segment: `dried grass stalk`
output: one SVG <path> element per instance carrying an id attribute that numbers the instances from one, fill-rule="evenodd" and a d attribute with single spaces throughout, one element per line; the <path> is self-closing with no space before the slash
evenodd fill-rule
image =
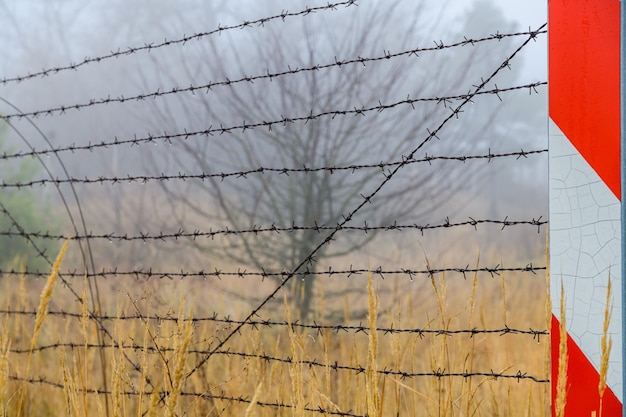
<path id="1" fill-rule="evenodd" d="M 561 285 L 560 314 L 560 333 L 559 352 L 558 363 L 557 390 L 555 404 L 556 417 L 564 417 L 567 398 L 567 384 L 568 362 L 567 338 L 565 300 L 565 293 L 563 285 Z"/>
<path id="2" fill-rule="evenodd" d="M 9 352 L 10 346 L 8 318 L 2 335 L 0 338 L 0 416 L 5 416 L 6 414 L 4 398 L 6 389 L 8 383 L 9 377 Z"/>
<path id="3" fill-rule="evenodd" d="M 184 316 L 183 303 L 181 303 L 178 320 L 178 337 L 176 341 L 175 354 L 175 363 L 172 381 L 172 391 L 168 398 L 166 403 L 168 416 L 173 417 L 176 415 L 175 410 L 180 398 L 184 381 L 184 370 L 186 362 L 188 348 L 192 338 L 192 334 L 193 326 L 191 318 L 185 320 Z"/>
<path id="4" fill-rule="evenodd" d="M 51 273 L 48 278 L 40 297 L 40 302 L 37 310 L 35 323 L 31 340 L 30 350 L 28 355 L 24 377 L 28 378 L 30 372 L 30 368 L 33 351 L 37 341 L 39 332 L 47 315 L 47 309 L 62 263 L 66 251 L 70 242 L 70 238 L 67 238 L 53 264 Z M 23 402 L 24 400 L 25 387 L 22 387 L 20 394 L 18 405 L 18 417 L 21 416 Z"/>
<path id="5" fill-rule="evenodd" d="M 368 413 L 369 416 L 377 417 L 382 415 L 380 394 L 378 384 L 377 366 L 378 348 L 377 323 L 378 307 L 378 298 L 374 291 L 372 274 L 368 272 L 368 321 L 370 333 L 369 335 L 368 352 L 366 374 L 366 394 Z"/>
<path id="6" fill-rule="evenodd" d="M 35 324 L 32 337 L 30 350 L 32 351 L 35 346 L 39 332 L 47 315 L 47 308 L 52 295 L 52 294 L 65 253 L 70 242 L 69 237 L 63 245 L 53 265 L 51 273 L 48 278 L 40 297 L 40 302 L 37 311 Z"/>
<path id="7" fill-rule="evenodd" d="M 603 398 L 606 388 L 606 381 L 609 365 L 609 359 L 612 346 L 612 340 L 608 333 L 612 314 L 612 302 L 611 281 L 609 276 L 607 287 L 606 299 L 604 316 L 603 331 L 601 341 L 601 352 L 600 375 L 599 385 L 598 387 L 600 400 L 599 409 L 599 416 L 602 417 L 603 403 Z"/>

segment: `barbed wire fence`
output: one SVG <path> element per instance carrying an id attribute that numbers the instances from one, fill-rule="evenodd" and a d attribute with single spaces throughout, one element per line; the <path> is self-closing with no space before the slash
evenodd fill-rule
<path id="1" fill-rule="evenodd" d="M 402 279 L 408 283 L 421 276 L 433 280 L 454 274 L 469 282 L 478 277 L 501 277 L 510 272 L 521 280 L 544 275 L 547 267 L 533 258 L 510 267 L 502 262 L 489 265 L 432 266 L 428 261 L 423 269 L 411 265 L 374 266 L 330 265 L 324 270 L 316 266 L 328 247 L 347 234 L 355 242 L 370 242 L 373 236 L 424 235 L 429 233 L 496 228 L 503 233 L 513 229 L 529 229 L 542 241 L 547 224 L 540 211 L 525 218 L 466 217 L 458 221 L 449 216 L 438 222 L 415 222 L 393 219 L 363 220 L 358 216 L 398 183 L 408 166 L 431 167 L 439 163 L 459 164 L 491 164 L 494 160 L 521 163 L 546 154 L 548 149 L 500 149 L 474 153 L 446 154 L 425 152 L 429 143 L 446 141 L 441 133 L 481 97 L 495 97 L 500 103 L 517 94 L 540 94 L 547 83 L 542 80 L 498 87 L 494 81 L 499 73 L 512 67 L 519 52 L 546 33 L 545 24 L 533 29 L 453 41 L 372 56 L 335 57 L 333 61 L 279 71 L 261 70 L 254 75 L 155 90 L 149 92 L 48 106 L 30 111 L 13 110 L 0 117 L 19 134 L 18 123 L 65 116 L 80 111 L 98 111 L 105 106 L 152 103 L 172 97 L 193 97 L 246 85 L 254 88 L 255 82 L 275 82 L 322 71 L 348 71 L 427 53 L 437 53 L 507 40 L 518 43 L 464 93 L 420 96 L 411 92 L 403 100 L 377 100 L 377 104 L 323 109 L 303 114 L 214 125 L 153 134 L 139 134 L 63 144 L 48 143 L 39 148 L 27 141 L 25 149 L 0 151 L 0 164 L 36 159 L 44 164 L 53 156 L 63 165 L 79 158 L 126 147 L 143 149 L 148 144 L 176 145 L 197 138 L 301 128 L 316 123 L 337 123 L 340 118 L 374 117 L 400 108 L 412 112 L 420 104 L 432 104 L 445 110 L 423 133 L 412 132 L 410 145 L 388 160 L 319 164 L 304 162 L 299 166 L 279 166 L 269 162 L 256 166 L 233 166 L 187 172 L 188 166 L 173 167 L 179 172 L 133 172 L 98 175 L 74 175 L 63 167 L 63 173 L 40 178 L 0 178 L 0 193 L 25 193 L 52 188 L 67 196 L 72 192 L 75 202 L 65 204 L 73 226 L 69 239 L 82 250 L 81 262 L 58 272 L 76 310 L 60 302 L 46 313 L 51 319 L 67 322 L 78 328 L 91 321 L 97 328 L 97 342 L 83 341 L 81 333 L 60 335 L 29 348 L 27 343 L 12 343 L 7 352 L 17 360 L 35 352 L 39 354 L 84 351 L 99 352 L 101 360 L 102 381 L 92 380 L 82 386 L 82 393 L 107 398 L 115 396 L 149 398 L 156 393 L 163 404 L 173 388 L 161 387 L 147 374 L 140 355 L 174 358 L 178 347 L 152 342 L 142 343 L 133 338 L 121 339 L 115 323 L 137 323 L 148 328 L 166 323 L 174 325 L 181 320 L 172 310 L 142 314 L 139 300 L 130 300 L 136 313 L 108 313 L 101 303 L 103 283 L 112 278 L 145 282 L 163 281 L 208 283 L 235 280 L 234 287 L 266 289 L 242 298 L 248 306 L 240 319 L 218 311 L 186 318 L 201 335 L 203 326 L 211 326 L 216 335 L 196 341 L 187 351 L 190 359 L 184 375 L 184 381 L 195 375 L 207 376 L 213 357 L 254 361 L 272 366 L 295 365 L 357 376 L 365 374 L 369 365 L 355 360 L 348 363 L 245 350 L 233 341 L 249 332 L 302 332 L 314 339 L 347 334 L 366 338 L 373 329 L 360 323 L 321 323 L 303 316 L 300 320 L 279 320 L 265 317 L 271 303 L 294 281 L 303 281 L 317 277 L 358 279 L 356 285 L 364 294 L 368 275 L 382 281 Z M 99 186 L 117 187 L 152 184 L 182 188 L 189 183 L 217 183 L 226 188 L 232 185 L 226 181 L 249 182 L 258 178 L 268 181 L 291 176 L 345 176 L 373 172 L 369 186 L 353 190 L 355 197 L 337 212 L 333 223 L 318 218 L 309 223 L 286 223 L 279 219 L 237 227 L 217 223 L 204 229 L 177 227 L 167 231 L 146 220 L 131 231 L 93 231 L 89 221 L 75 219 L 69 207 L 75 203 L 82 218 L 87 191 Z M 128 244 L 139 243 L 161 254 L 159 244 L 200 248 L 207 242 L 228 248 L 230 240 L 251 237 L 269 242 L 302 232 L 313 242 L 294 264 L 283 267 L 240 265 L 232 269 L 191 267 L 184 263 L 155 266 L 103 266 L 94 255 L 100 243 Z M 0 86 L 11 86 L 97 66 L 106 62 L 205 41 L 228 32 L 277 25 L 290 19 L 306 19 L 313 14 L 356 8 L 358 2 L 351 0 L 274 15 L 169 40 L 130 47 L 84 60 L 27 74 L 0 78 Z M 404 336 L 418 339 L 492 336 L 527 338 L 539 345 L 548 335 L 546 328 L 503 326 L 462 328 L 437 327 L 432 320 L 423 327 L 378 326 L 374 331 L 383 337 Z M 392 377 L 402 381 L 424 378 L 436 380 L 482 378 L 486 380 L 525 381 L 547 387 L 549 378 L 514 365 L 503 370 L 466 368 L 418 370 L 398 366 L 375 370 L 379 377 Z M 20 221 L 16 211 L 0 200 L 0 212 L 6 226 L 0 232 L 0 238 L 27 243 L 50 267 L 56 254 L 46 251 L 47 244 L 63 242 L 68 236 L 55 230 L 34 230 Z M 213 386 L 187 384 L 179 395 L 222 404 L 237 404 L 281 410 L 296 410 L 297 404 L 258 398 L 253 393 Z M 8 379 L 16 383 L 67 390 L 68 380 L 45 372 L 24 375 L 11 368 Z M 49 271 L 1 264 L 0 277 L 14 287 L 26 279 L 47 278 Z M 131 381 L 117 393 L 109 383 L 108 358 L 113 357 L 120 351 Z M 38 309 L 15 302 L 0 310 L 0 315 L 11 319 L 36 317 Z M 306 404 L 305 412 L 329 415 L 360 416 L 367 414 L 339 407 Z M 77 288 L 87 281 L 91 300 Z M 336 291 L 341 298 L 346 291 Z"/>

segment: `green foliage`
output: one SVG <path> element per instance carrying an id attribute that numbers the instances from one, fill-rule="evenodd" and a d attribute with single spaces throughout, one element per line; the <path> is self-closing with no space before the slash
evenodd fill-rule
<path id="1" fill-rule="evenodd" d="M 24 231 L 28 233 L 48 231 L 53 234 L 56 224 L 52 213 L 52 208 L 39 189 L 30 187 L 18 188 L 0 187 L 0 202 Z M 25 267 L 29 270 L 45 270 L 50 269 L 48 263 L 40 257 L 31 243 L 24 236 L 8 236 L 3 233 L 0 237 L 0 269 Z M 0 160 L 0 180 L 6 183 L 27 182 L 37 177 L 41 170 L 38 160 L 23 158 L 25 159 Z M 57 253 L 60 246 L 59 241 L 48 239 L 33 239 L 38 248 L 51 256 Z M 18 228 L 5 212 L 0 210 L 0 232 L 19 232 Z M 5 142 L 6 126 L 0 126 L 0 153 L 11 151 Z"/>

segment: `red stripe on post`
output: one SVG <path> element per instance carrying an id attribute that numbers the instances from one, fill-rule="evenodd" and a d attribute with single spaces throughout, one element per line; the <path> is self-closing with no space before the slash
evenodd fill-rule
<path id="1" fill-rule="evenodd" d="M 620 201 L 620 12 L 620 0 L 549 0 L 549 110 L 550 116 L 590 165 L 594 169 Z"/>
<path id="2" fill-rule="evenodd" d="M 622 405 L 611 389 L 607 386 L 603 398 L 603 408 L 602 415 L 599 414 L 600 399 L 599 394 L 599 386 L 600 378 L 599 373 L 568 333 L 567 338 L 568 360 L 567 385 L 567 393 L 565 411 L 565 416 L 592 416 L 592 412 L 596 412 L 596 417 L 617 417 L 622 416 Z M 558 373 L 560 330 L 560 324 L 557 318 L 552 314 L 551 333 L 551 368 L 552 416 L 556 417 L 555 403 Z"/>

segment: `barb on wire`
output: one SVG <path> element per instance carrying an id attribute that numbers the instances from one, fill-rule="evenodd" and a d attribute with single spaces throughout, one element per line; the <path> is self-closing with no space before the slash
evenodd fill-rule
<path id="1" fill-rule="evenodd" d="M 244 131 L 259 128 L 266 128 L 270 130 L 275 126 L 284 126 L 296 122 L 307 122 L 326 117 L 332 117 L 354 115 L 362 115 L 372 112 L 379 112 L 401 106 L 412 105 L 418 102 L 434 102 L 450 107 L 450 102 L 455 101 L 469 102 L 471 98 L 480 95 L 490 94 L 494 95 L 509 92 L 528 89 L 529 93 L 536 92 L 537 87 L 547 85 L 545 80 L 526 84 L 503 88 L 497 88 L 471 93 L 440 97 L 412 98 L 408 97 L 404 100 L 360 109 L 334 110 L 290 118 L 283 116 L 279 119 L 252 123 L 244 122 L 238 125 L 213 127 L 212 125 L 205 129 L 193 131 L 187 131 L 170 134 L 166 132 L 159 135 L 148 134 L 147 136 L 122 139 L 115 137 L 112 141 L 90 142 L 85 145 L 72 144 L 67 146 L 22 152 L 0 154 L 0 160 L 18 158 L 37 155 L 56 154 L 65 152 L 90 151 L 99 148 L 105 148 L 127 144 L 133 146 L 160 141 L 171 145 L 173 139 L 188 139 L 195 136 L 206 136 L 221 135 L 239 130 Z M 460 112 L 456 110 L 451 113 L 453 117 Z M 408 159 L 413 160 L 413 156 Z"/>
<path id="2" fill-rule="evenodd" d="M 203 270 L 197 271 L 155 271 L 150 268 L 146 269 L 139 268 L 133 270 L 123 271 L 115 269 L 103 269 L 99 272 L 85 274 L 79 271 L 64 271 L 63 275 L 69 277 L 99 277 L 103 278 L 117 276 L 125 276 L 137 279 L 179 279 L 200 278 L 204 279 L 213 277 L 218 279 L 230 277 L 244 278 L 251 277 L 257 277 L 263 279 L 271 277 L 280 278 L 283 283 L 294 276 L 301 276 L 305 279 L 312 276 L 334 276 L 341 275 L 349 278 L 360 275 L 365 276 L 369 273 L 376 274 L 383 279 L 387 276 L 399 276 L 408 278 L 412 280 L 419 275 L 431 276 L 444 273 L 455 273 L 462 274 L 465 280 L 467 274 L 480 273 L 488 274 L 492 277 L 498 276 L 503 272 L 519 272 L 530 273 L 534 275 L 538 272 L 546 270 L 546 266 L 537 266 L 530 262 L 524 266 L 512 267 L 505 267 L 498 264 L 491 267 L 470 267 L 469 265 L 462 267 L 434 268 L 420 269 L 403 268 L 386 270 L 381 267 L 375 269 L 367 268 L 354 268 L 335 270 L 330 267 L 326 271 L 295 270 L 289 271 L 285 270 L 279 271 L 249 271 L 240 269 L 236 271 L 224 271 L 217 269 L 210 271 Z M 11 269 L 5 270 L 0 270 L 0 275 L 4 275 L 46 277 L 48 273 L 37 271 L 24 271 Z"/>
<path id="3" fill-rule="evenodd" d="M 23 182 L 17 182 L 9 183 L 4 181 L 0 182 L 0 188 L 23 188 L 49 184 L 98 184 L 102 185 L 107 184 L 138 183 L 145 184 L 152 181 L 170 181 L 179 180 L 184 181 L 192 179 L 203 181 L 212 178 L 224 179 L 232 177 L 246 179 L 249 175 L 271 173 L 289 175 L 289 173 L 308 173 L 324 171 L 331 173 L 338 171 L 355 171 L 365 169 L 384 169 L 400 165 L 403 161 L 382 162 L 371 164 L 357 164 L 342 166 L 309 167 L 305 165 L 299 168 L 282 168 L 262 167 L 241 171 L 213 173 L 184 174 L 180 173 L 173 175 L 133 175 L 107 177 L 103 176 L 92 178 L 79 178 L 71 177 L 62 179 L 56 178 L 39 179 Z M 406 164 L 423 163 L 432 163 L 432 161 L 456 161 L 465 163 L 466 161 L 485 160 L 489 162 L 497 158 L 512 158 L 518 159 L 522 157 L 526 158 L 530 155 L 536 155 L 548 152 L 548 149 L 542 149 L 526 151 L 522 149 L 519 151 L 499 153 L 494 153 L 490 150 L 487 154 L 475 155 L 445 156 L 431 156 L 427 155 L 423 158 L 410 160 Z"/>
<path id="4" fill-rule="evenodd" d="M 173 45 L 179 44 L 183 45 L 192 40 L 198 40 L 211 35 L 220 34 L 228 30 L 241 29 L 257 26 L 264 26 L 264 24 L 275 20 L 284 20 L 289 17 L 302 16 L 306 16 L 315 12 L 327 10 L 335 10 L 341 6 L 348 7 L 352 5 L 357 5 L 356 0 L 348 0 L 343 2 L 329 3 L 325 6 L 309 7 L 305 7 L 305 9 L 295 12 L 283 11 L 279 14 L 250 21 L 245 21 L 239 24 L 223 26 L 218 25 L 218 28 L 207 32 L 201 32 L 171 40 L 165 40 L 159 43 L 152 42 L 139 46 L 128 47 L 124 50 L 112 51 L 108 54 L 92 57 L 87 57 L 77 63 L 71 63 L 65 66 L 53 67 L 36 72 L 20 76 L 10 77 L 5 77 L 0 80 L 0 84 L 6 84 L 14 82 L 21 82 L 38 77 L 45 77 L 62 72 L 70 70 L 76 70 L 81 67 L 93 63 L 99 63 L 114 58 L 130 55 L 142 51 L 150 52 L 156 49 Z"/>
<path id="5" fill-rule="evenodd" d="M 268 69 L 264 74 L 248 76 L 237 79 L 227 79 L 200 85 L 192 85 L 185 87 L 173 87 L 168 90 L 159 90 L 127 97 L 122 95 L 115 97 L 109 97 L 97 99 L 91 99 L 87 102 L 69 105 L 64 105 L 46 109 L 32 111 L 27 113 L 16 113 L 0 116 L 6 120 L 28 116 L 37 117 L 63 114 L 68 111 L 106 104 L 139 101 L 176 94 L 203 92 L 207 94 L 215 87 L 230 86 L 244 82 L 251 83 L 258 80 L 265 79 L 271 80 L 285 76 L 306 72 L 316 71 L 353 64 L 360 64 L 364 66 L 368 63 L 388 60 L 392 58 L 415 55 L 428 51 L 436 51 L 469 45 L 473 46 L 478 43 L 494 40 L 500 41 L 503 37 L 508 37 L 528 35 L 532 32 L 518 32 L 514 33 L 493 35 L 478 39 L 467 39 L 446 45 L 442 44 L 432 47 L 417 48 L 396 53 L 386 53 L 380 56 L 370 57 L 362 57 L 340 60 L 335 59 L 332 63 L 315 65 L 310 67 L 291 69 L 283 71 L 270 73 Z M 446 105 L 446 98 L 441 100 Z M 494 94 L 499 96 L 499 91 Z"/>
<path id="6" fill-rule="evenodd" d="M 213 239 L 217 236 L 234 236 L 246 234 L 257 234 L 271 233 L 278 234 L 299 231 L 314 231 L 320 233 L 326 231 L 335 230 L 334 226 L 319 225 L 317 224 L 310 226 L 293 225 L 288 227 L 280 227 L 273 224 L 269 226 L 260 226 L 254 225 L 249 229 L 225 229 L 204 231 L 196 230 L 188 233 L 182 229 L 172 233 L 164 233 L 152 234 L 148 232 L 141 232 L 137 235 L 119 234 L 112 233 L 102 234 L 88 233 L 90 234 L 72 236 L 71 240 L 107 240 L 111 242 L 116 241 L 159 241 L 176 240 L 184 238 L 195 240 L 202 238 Z M 526 225 L 536 227 L 539 233 L 542 226 L 548 223 L 540 216 L 531 220 L 509 220 L 507 215 L 503 220 L 485 219 L 474 219 L 470 217 L 467 221 L 451 222 L 448 217 L 444 222 L 436 224 L 395 224 L 373 226 L 366 223 L 362 226 L 344 226 L 341 231 L 357 231 L 364 232 L 418 230 L 423 236 L 424 231 L 465 226 L 470 226 L 478 231 L 478 225 L 491 224 L 500 226 L 503 231 L 505 227 Z M 62 240 L 66 238 L 62 235 L 39 231 L 33 232 L 9 231 L 0 231 L 0 236 L 15 237 L 27 237 L 41 239 Z"/>
<path id="7" fill-rule="evenodd" d="M 313 249 L 294 269 L 290 274 L 286 276 L 266 298 L 253 309 L 243 321 L 248 321 L 257 316 L 260 310 L 306 265 L 310 263 L 318 252 L 328 243 L 332 241 L 337 232 L 345 225 L 350 222 L 355 215 L 397 174 L 407 163 L 402 163 L 394 168 L 374 190 L 367 195 L 363 197 L 363 201 L 351 210 L 344 218 L 342 222 L 337 224 L 336 228 L 328 234 L 326 238 Z M 530 34 L 526 40 L 493 71 L 491 75 L 483 79 L 467 97 L 433 130 L 408 154 L 406 160 L 412 160 L 417 152 L 418 152 L 430 141 L 435 138 L 442 128 L 460 112 L 467 103 L 471 102 L 474 97 L 504 68 L 508 68 L 511 60 L 532 40 L 536 38 L 538 31 L 542 31 L 547 24 L 546 22 L 535 31 Z M 208 353 L 196 363 L 196 364 L 185 376 L 186 378 L 192 375 L 200 369 L 212 357 L 213 353 Z M 239 324 L 215 347 L 214 351 L 221 350 L 224 345 L 243 327 L 243 324 Z"/>

